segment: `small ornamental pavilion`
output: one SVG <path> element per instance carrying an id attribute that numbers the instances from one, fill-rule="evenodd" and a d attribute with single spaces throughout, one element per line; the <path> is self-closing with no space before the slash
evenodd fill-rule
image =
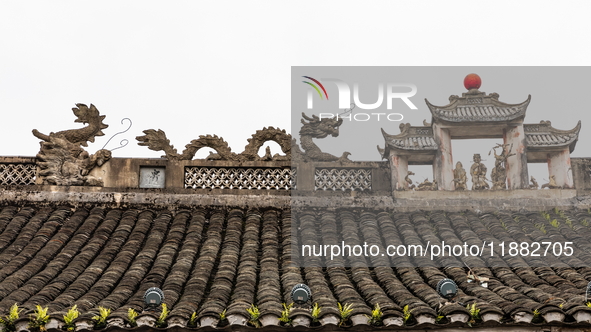
<path id="1" fill-rule="evenodd" d="M 560 130 L 553 127 L 549 121 L 542 121 L 538 124 L 524 124 L 524 120 L 531 96 L 520 104 L 509 104 L 499 101 L 499 94 L 493 93 L 487 94 L 478 90 L 481 84 L 480 78 L 475 74 L 469 74 L 463 82 L 468 91 L 461 96 L 453 95 L 449 97 L 450 103 L 444 106 L 436 106 L 425 100 L 432 115 L 432 123 L 423 122 L 423 126 L 412 126 L 408 123 L 400 125 L 401 132 L 397 135 L 391 135 L 382 130 L 385 141 L 385 149 L 381 150 L 382 156 L 390 161 L 392 173 L 392 187 L 398 190 L 409 189 L 405 177 L 408 173 L 408 165 L 433 165 L 433 178 L 437 182 L 439 190 L 455 190 L 451 139 L 462 139 L 503 138 L 503 145 L 511 147 L 511 153 L 505 160 L 507 189 L 527 189 L 529 181 L 527 163 L 548 163 L 549 177 L 554 180 L 557 187 L 566 188 L 573 188 L 573 177 L 571 171 L 570 153 L 574 151 L 581 125 L 580 120 L 572 130 Z"/>

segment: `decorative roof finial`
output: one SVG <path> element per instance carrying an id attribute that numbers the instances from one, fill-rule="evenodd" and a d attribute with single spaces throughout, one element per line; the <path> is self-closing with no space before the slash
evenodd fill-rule
<path id="1" fill-rule="evenodd" d="M 474 73 L 471 73 L 466 76 L 464 80 L 464 85 L 467 90 L 478 89 L 480 88 L 481 84 L 481 80 L 480 76 Z"/>

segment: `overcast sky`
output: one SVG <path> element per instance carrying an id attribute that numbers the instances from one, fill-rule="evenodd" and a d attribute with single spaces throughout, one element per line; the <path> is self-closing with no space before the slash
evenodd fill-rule
<path id="1" fill-rule="evenodd" d="M 39 150 L 38 140 L 30 132 L 34 128 L 44 133 L 80 127 L 71 111 L 75 103 L 93 103 L 105 116 L 109 127 L 89 150 L 93 151 L 102 147 L 111 135 L 125 128 L 119 121 L 126 116 L 133 120 L 133 128 L 124 136 L 112 141 L 107 148 L 115 148 L 123 137 L 131 141 L 127 147 L 114 151 L 114 157 L 158 157 L 162 154 L 137 145 L 135 139 L 144 129 L 157 128 L 164 130 L 179 152 L 192 140 L 203 134 L 216 134 L 225 138 L 235 152 L 241 152 L 249 137 L 264 126 L 276 126 L 290 131 L 291 66 L 450 66 L 529 66 L 533 65 L 586 66 L 591 65 L 591 19 L 591 1 L 554 2 L 542 7 L 538 1 L 497 1 L 493 3 L 469 1 L 300 1 L 296 2 L 262 1 L 180 1 L 160 2 L 140 1 L 0 1 L 0 109 L 3 114 L 0 135 L 0 155 L 34 156 Z M 579 110 L 568 115 L 570 124 L 581 118 L 584 131 L 591 130 L 591 117 L 586 95 L 572 95 L 580 104 Z M 575 156 L 591 156 L 590 143 L 579 141 Z M 578 80 L 576 84 L 589 84 L 587 79 Z M 556 126 L 568 130 L 575 125 Z M 558 86 L 572 82 L 556 82 Z M 501 89 L 483 89 L 488 92 Z"/>

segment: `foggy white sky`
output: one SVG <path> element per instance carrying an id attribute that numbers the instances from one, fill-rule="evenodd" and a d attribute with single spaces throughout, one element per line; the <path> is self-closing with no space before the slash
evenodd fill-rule
<path id="1" fill-rule="evenodd" d="M 107 148 L 115 148 L 123 137 L 131 141 L 128 147 L 114 151 L 114 157 L 158 157 L 162 154 L 137 145 L 135 139 L 144 129 L 161 128 L 180 152 L 190 140 L 204 134 L 216 134 L 225 138 L 235 152 L 241 152 L 251 134 L 267 125 L 290 130 L 290 66 L 380 65 L 389 66 L 457 65 L 462 66 L 495 65 L 550 65 L 587 66 L 591 64 L 590 22 L 591 1 L 558 2 L 543 6 L 534 1 L 498 1 L 494 3 L 467 1 L 300 1 L 296 2 L 230 1 L 205 2 L 189 1 L 159 2 L 145 1 L 5 1 L 0 3 L 0 110 L 3 114 L 0 135 L 0 155 L 34 156 L 38 150 L 38 139 L 31 134 L 33 127 L 44 133 L 79 127 L 71 110 L 75 103 L 93 103 L 107 117 L 105 121 L 110 126 L 89 150 L 98 150 L 112 134 L 125 127 L 118 122 L 126 116 L 134 120 L 133 128 L 124 136 L 112 141 Z M 583 131 L 591 130 L 591 117 L 586 108 L 588 96 L 571 96 L 581 100 L 580 115 L 570 121 L 583 120 Z M 575 156 L 591 156 L 588 142 L 579 141 Z"/>

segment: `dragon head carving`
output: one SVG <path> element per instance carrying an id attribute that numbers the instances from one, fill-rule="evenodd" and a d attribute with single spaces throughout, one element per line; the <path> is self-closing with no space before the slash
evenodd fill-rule
<path id="1" fill-rule="evenodd" d="M 73 113 L 78 118 L 73 122 L 87 124 L 89 125 L 83 128 L 60 131 L 56 133 L 52 132 L 48 135 L 43 134 L 34 128 L 33 132 L 34 136 L 44 141 L 49 142 L 51 137 L 58 137 L 64 139 L 70 143 L 87 147 L 89 142 L 94 142 L 96 136 L 102 136 L 105 134 L 101 131 L 109 126 L 103 122 L 106 116 L 100 114 L 97 108 L 92 103 L 89 108 L 86 104 L 78 103 L 76 108 L 72 108 Z"/>
<path id="2" fill-rule="evenodd" d="M 322 118 L 322 119 L 315 115 L 312 115 L 312 117 L 308 117 L 305 113 L 301 113 L 303 118 L 301 121 L 303 125 L 300 131 L 300 136 L 310 136 L 314 138 L 324 138 L 330 135 L 333 137 L 338 137 L 339 133 L 339 128 L 343 122 L 342 118 L 337 119 L 336 117 L 330 118 Z"/>
<path id="3" fill-rule="evenodd" d="M 350 161 L 347 157 L 351 154 L 345 151 L 341 157 L 337 157 L 328 153 L 322 152 L 320 148 L 311 140 L 325 138 L 328 136 L 337 137 L 339 136 L 339 127 L 343 124 L 343 119 L 335 117 L 331 118 L 320 118 L 315 115 L 308 117 L 305 113 L 301 113 L 303 118 L 301 121 L 303 125 L 300 131 L 300 139 L 302 147 L 305 151 L 303 154 L 303 160 L 328 161 L 338 161 L 343 162 Z"/>
<path id="4" fill-rule="evenodd" d="M 37 163 L 40 169 L 39 176 L 43 184 L 58 185 L 88 185 L 101 186 L 103 181 L 88 174 L 95 168 L 102 165 L 111 159 L 111 151 L 102 149 L 91 155 L 81 147 L 86 147 L 88 142 L 94 142 L 96 136 L 104 136 L 103 130 L 109 126 L 102 122 L 106 116 L 100 114 L 97 108 L 93 105 L 89 106 L 79 103 L 72 110 L 77 118 L 74 122 L 88 124 L 83 128 L 52 132 L 47 135 L 33 129 L 33 135 L 42 140 L 40 150 L 37 156 Z"/>

